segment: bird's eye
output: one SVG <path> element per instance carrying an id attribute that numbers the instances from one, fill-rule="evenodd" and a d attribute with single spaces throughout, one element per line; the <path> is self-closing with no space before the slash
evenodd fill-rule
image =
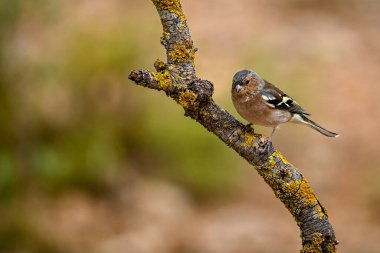
<path id="1" fill-rule="evenodd" d="M 247 85 L 249 82 L 249 80 L 248 79 L 244 79 L 242 83 L 243 85 Z"/>

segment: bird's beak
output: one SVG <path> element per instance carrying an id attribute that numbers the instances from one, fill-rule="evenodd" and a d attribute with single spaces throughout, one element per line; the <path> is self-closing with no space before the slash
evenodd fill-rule
<path id="1" fill-rule="evenodd" d="M 241 91 L 240 90 L 242 89 L 242 86 L 240 85 L 236 85 L 235 88 L 235 90 L 237 93 Z"/>

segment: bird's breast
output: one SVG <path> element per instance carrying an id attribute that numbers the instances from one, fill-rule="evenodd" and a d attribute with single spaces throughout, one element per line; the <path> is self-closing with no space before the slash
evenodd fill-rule
<path id="1" fill-rule="evenodd" d="M 291 113 L 287 111 L 277 109 L 269 108 L 266 104 L 262 99 L 260 94 L 257 94 L 250 96 L 232 97 L 233 103 L 237 111 L 242 117 L 248 121 L 253 124 L 271 127 L 273 127 L 283 123 L 288 122 L 291 118 Z"/>

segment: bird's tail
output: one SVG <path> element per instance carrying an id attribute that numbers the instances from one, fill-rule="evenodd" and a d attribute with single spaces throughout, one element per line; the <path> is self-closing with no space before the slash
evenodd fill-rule
<path id="1" fill-rule="evenodd" d="M 339 134 L 332 132 L 322 127 L 305 116 L 303 115 L 298 114 L 294 116 L 294 121 L 296 121 L 296 123 L 302 123 L 308 126 L 326 136 L 331 137 L 335 137 L 335 138 L 339 137 Z"/>

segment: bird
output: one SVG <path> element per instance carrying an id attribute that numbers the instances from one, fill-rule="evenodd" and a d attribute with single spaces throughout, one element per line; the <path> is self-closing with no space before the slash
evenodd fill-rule
<path id="1" fill-rule="evenodd" d="M 335 133 L 324 128 L 308 118 L 311 115 L 303 109 L 294 99 L 287 95 L 273 84 L 261 78 L 257 73 L 252 70 L 240 70 L 233 77 L 231 94 L 233 104 L 236 110 L 243 118 L 249 122 L 248 127 L 252 125 L 259 125 L 273 128 L 272 132 L 268 139 L 268 143 L 272 141 L 272 137 L 279 125 L 288 122 L 302 124 L 311 128 L 328 137 L 339 137 L 339 134 Z"/>

